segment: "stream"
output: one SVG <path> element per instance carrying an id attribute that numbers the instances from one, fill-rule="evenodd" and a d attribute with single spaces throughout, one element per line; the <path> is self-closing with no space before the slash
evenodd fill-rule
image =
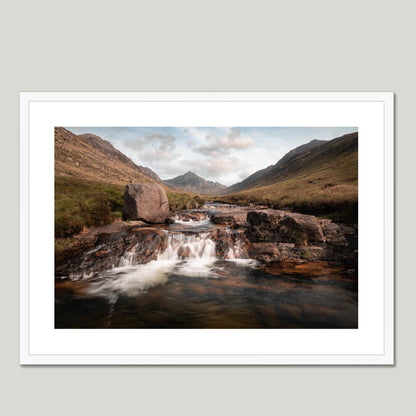
<path id="1" fill-rule="evenodd" d="M 215 242 L 210 238 L 214 226 L 207 216 L 199 221 L 177 219 L 162 230 L 166 235 L 166 246 L 163 252 L 158 254 L 157 259 L 145 264 L 134 264 L 133 251 L 124 254 L 118 267 L 98 273 L 79 281 L 55 280 L 55 328 L 358 328 L 358 309 L 357 278 L 349 274 L 345 267 L 324 262 L 265 264 L 246 258 L 238 240 L 224 258 L 217 258 Z"/>

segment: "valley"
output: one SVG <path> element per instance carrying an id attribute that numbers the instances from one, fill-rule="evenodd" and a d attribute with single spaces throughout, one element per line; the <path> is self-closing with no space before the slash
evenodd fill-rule
<path id="1" fill-rule="evenodd" d="M 357 328 L 358 319 L 358 133 L 347 134 L 330 140 L 313 140 L 291 150 L 274 164 L 254 172 L 243 180 L 228 187 L 214 180 L 205 179 L 192 171 L 165 181 L 151 168 L 137 164 L 107 141 L 94 134 L 73 134 L 69 129 L 57 127 L 55 135 L 55 328 Z"/>

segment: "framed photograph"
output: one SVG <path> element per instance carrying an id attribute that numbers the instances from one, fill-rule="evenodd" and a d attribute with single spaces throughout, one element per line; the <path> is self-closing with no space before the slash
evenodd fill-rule
<path id="1" fill-rule="evenodd" d="M 22 92 L 20 100 L 20 364 L 27 365 L 51 364 L 80 365 L 294 365 L 394 365 L 394 96 L 392 92 L 234 93 Z"/>

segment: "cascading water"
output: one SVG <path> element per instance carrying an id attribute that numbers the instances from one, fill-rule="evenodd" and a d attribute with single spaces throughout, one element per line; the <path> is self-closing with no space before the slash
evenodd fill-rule
<path id="1" fill-rule="evenodd" d="M 203 219 L 199 221 L 187 222 L 187 231 L 182 232 L 176 231 L 175 226 L 170 230 L 165 230 L 165 239 L 164 250 L 157 255 L 157 259 L 144 264 L 138 264 L 137 257 L 137 244 L 125 251 L 114 268 L 103 272 L 89 285 L 87 291 L 91 294 L 109 296 L 122 293 L 131 296 L 135 296 L 139 293 L 148 290 L 151 286 L 167 283 L 169 273 L 178 276 L 213 278 L 221 277 L 220 273 L 223 269 L 223 264 L 216 262 L 222 258 L 217 258 L 216 251 L 216 244 L 213 238 L 214 234 L 210 231 L 203 232 L 199 231 L 202 223 L 210 222 L 210 220 Z M 231 243 L 225 256 L 225 260 L 233 262 L 241 266 L 253 267 L 258 264 L 253 260 L 247 258 L 243 244 L 238 236 L 233 234 L 232 230 L 227 230 Z"/>
<path id="2" fill-rule="evenodd" d="M 143 292 L 153 286 L 167 282 L 169 273 L 174 273 L 178 275 L 193 277 L 218 277 L 218 269 L 213 266 L 216 261 L 216 246 L 209 232 L 201 233 L 181 233 L 165 231 L 166 237 L 165 250 L 158 254 L 157 259 L 146 264 L 137 264 L 135 259 L 136 245 L 124 252 L 117 267 L 102 273 L 95 281 L 90 284 L 86 290 L 89 294 L 111 296 L 115 293 L 122 293 L 129 296 L 137 296 L 138 293 Z"/>
<path id="3" fill-rule="evenodd" d="M 232 261 L 242 266 L 252 267 L 256 267 L 259 263 L 257 261 L 249 258 L 245 249 L 244 245 L 241 240 L 238 235 L 234 235 L 234 244 L 230 245 L 225 257 L 226 261 Z M 227 234 L 231 235 L 231 230 L 227 229 Z"/>
<path id="4" fill-rule="evenodd" d="M 169 233 L 167 236 L 166 250 L 158 256 L 158 260 L 180 260 L 193 258 L 196 259 L 216 259 L 215 242 L 210 237 L 210 233 L 189 234 L 179 233 Z"/>
<path id="5" fill-rule="evenodd" d="M 217 274 L 213 266 L 217 259 L 215 242 L 211 238 L 210 233 L 187 234 L 181 233 L 171 233 L 167 235 L 166 250 L 158 256 L 158 261 L 173 261 L 177 263 L 174 272 L 182 275 L 194 277 L 202 276 L 209 277 L 217 277 Z"/>
<path id="6" fill-rule="evenodd" d="M 121 257 L 119 263 L 118 267 L 124 267 L 133 266 L 136 264 L 134 256 L 138 245 L 136 244 L 130 249 L 125 251 Z"/>

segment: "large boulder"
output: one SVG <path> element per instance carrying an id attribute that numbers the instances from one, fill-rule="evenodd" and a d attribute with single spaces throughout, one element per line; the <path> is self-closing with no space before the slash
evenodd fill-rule
<path id="1" fill-rule="evenodd" d="M 162 186 L 158 184 L 136 184 L 127 184 L 125 191 L 124 198 L 123 215 L 125 219 L 136 220 L 142 220 L 151 223 L 162 223 L 169 217 L 169 205 L 166 193 Z"/>

